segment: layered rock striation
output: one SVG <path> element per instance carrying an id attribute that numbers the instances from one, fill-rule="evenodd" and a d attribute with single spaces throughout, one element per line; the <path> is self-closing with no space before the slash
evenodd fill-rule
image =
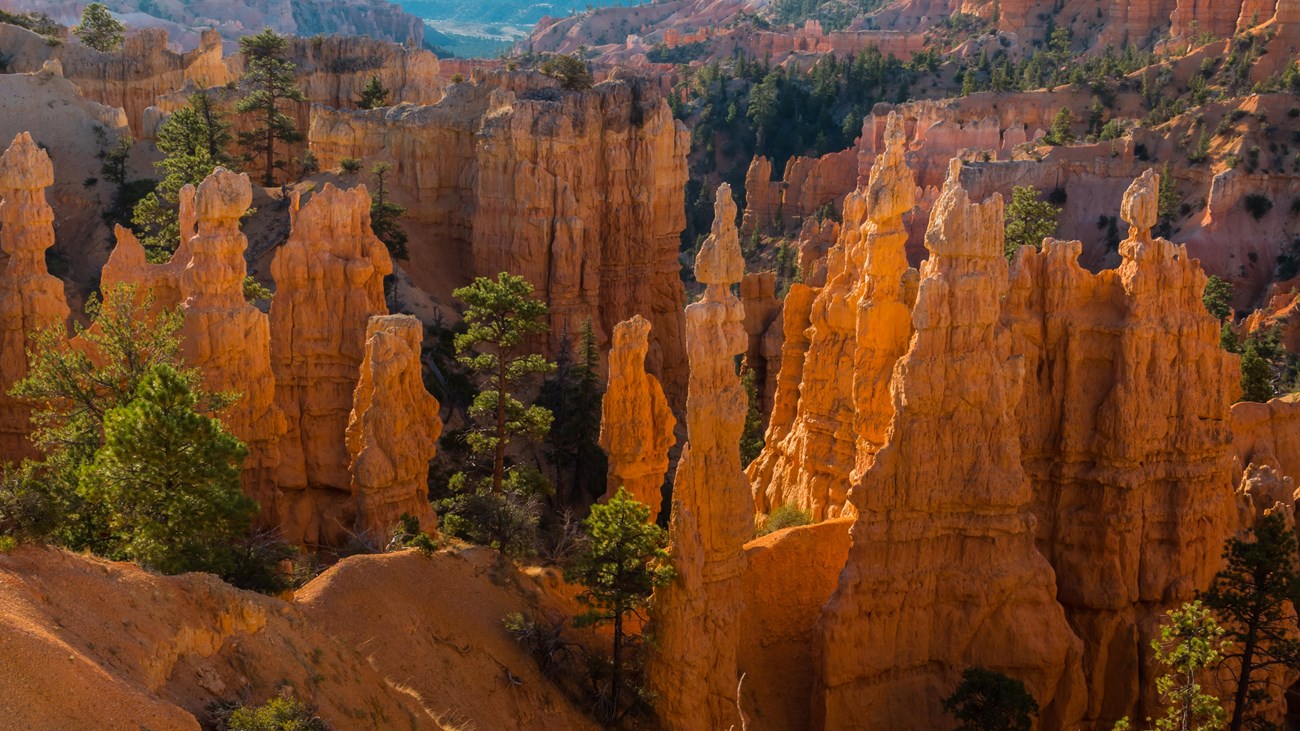
<path id="1" fill-rule="evenodd" d="M 37 146 L 30 134 L 20 132 L 0 158 L 0 258 L 0 460 L 16 461 L 34 454 L 28 438 L 30 431 L 30 405 L 9 394 L 10 389 L 27 374 L 28 350 L 38 333 L 47 328 L 64 326 L 69 314 L 62 281 L 47 272 L 45 251 L 54 245 L 54 212 L 46 200 L 45 189 L 54 184 L 54 170 L 49 156 Z"/>
<path id="2" fill-rule="evenodd" d="M 670 533 L 674 582 L 656 593 L 653 623 L 659 649 L 648 671 L 650 686 L 658 695 L 657 710 L 666 729 L 726 728 L 741 723 L 737 713 L 739 623 L 743 606 L 744 544 L 753 531 L 749 488 L 740 462 L 739 441 L 748 407 L 734 359 L 746 349 L 743 306 L 730 289 L 743 277 L 744 267 L 735 226 L 735 208 L 729 185 L 723 184 L 717 192 L 713 230 L 700 249 L 695 266 L 696 279 L 707 286 L 702 299 L 686 308 L 687 349 L 691 364 L 687 406 L 687 439 L 675 474 Z"/>
<path id="3" fill-rule="evenodd" d="M 1001 199 L 972 204 L 958 182 L 959 164 L 954 164 L 931 218 L 925 242 L 932 256 L 924 265 L 912 320 L 916 333 L 905 356 L 897 362 L 890 388 L 895 411 L 885 444 L 855 490 L 856 517 L 849 556 L 836 589 L 824 608 L 813 696 L 813 728 L 943 729 L 950 723 L 939 702 L 954 690 L 965 668 L 978 664 L 1021 680 L 1040 705 L 1044 728 L 1070 728 L 1083 712 L 1084 689 L 1079 664 L 1082 648 L 1057 601 L 1054 571 L 1034 544 L 1033 491 L 1021 466 L 1015 409 L 1024 373 L 1022 359 L 1012 354 L 1010 334 L 997 322 L 1008 269 L 1003 255 Z"/>
<path id="4" fill-rule="evenodd" d="M 669 465 L 669 450 L 675 442 L 674 430 L 676 422 L 659 382 L 645 371 L 645 359 L 649 344 L 650 322 L 638 315 L 616 325 L 613 332 L 613 345 L 608 355 L 609 373 L 602 401 L 602 413 L 599 443 L 608 456 L 608 496 L 613 496 L 620 487 L 651 509 L 651 521 L 657 520 L 662 500 L 661 492 Z"/>
<path id="5" fill-rule="evenodd" d="M 248 243 L 238 224 L 252 202 L 252 187 L 246 174 L 236 174 L 219 167 L 196 188 L 188 186 L 180 192 L 181 242 L 168 263 L 148 264 L 141 244 L 126 230 L 118 226 L 118 244 L 101 274 L 104 289 L 128 283 L 153 293 L 154 307 L 179 307 L 183 317 L 181 336 L 183 360 L 202 374 L 207 390 L 237 394 L 238 399 L 219 414 L 227 429 L 247 445 L 250 453 L 244 464 L 244 491 L 264 508 L 258 520 L 272 525 L 277 514 L 275 482 L 280 457 L 279 441 L 287 428 L 283 413 L 275 402 L 275 378 L 271 363 L 271 340 L 268 316 L 245 300 L 242 287 L 248 269 L 243 255 Z"/>

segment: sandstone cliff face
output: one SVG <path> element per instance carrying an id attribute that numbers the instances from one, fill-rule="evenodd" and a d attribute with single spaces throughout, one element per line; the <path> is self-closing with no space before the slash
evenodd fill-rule
<path id="1" fill-rule="evenodd" d="M 608 496 L 612 497 L 622 486 L 630 495 L 650 508 L 652 521 L 656 521 L 662 500 L 661 491 L 669 465 L 668 451 L 675 442 L 674 430 L 676 422 L 659 382 L 645 371 L 645 359 L 649 344 L 650 322 L 637 315 L 614 326 L 612 347 L 608 355 L 609 374 L 602 402 L 602 413 L 599 443 L 608 456 Z"/>
<path id="2" fill-rule="evenodd" d="M 1046 241 L 1041 252 L 1023 248 L 1018 257 L 1003 322 L 1012 332 L 1013 351 L 1024 356 L 1025 390 L 1018 409 L 1022 461 L 1033 485 L 1039 547 L 1056 568 L 1061 603 L 1088 650 L 1083 662 L 1090 689 L 1086 719 L 1106 725 L 1124 715 L 1155 714 L 1155 707 L 1140 705 L 1139 688 L 1133 681 L 1146 666 L 1161 613 L 1190 599 L 1215 573 L 1224 539 L 1236 528 L 1229 407 L 1239 393 L 1237 359 L 1219 348 L 1217 326 L 1200 301 L 1206 277 L 1184 248 L 1149 234 L 1156 219 L 1158 177 L 1148 171 L 1126 193 L 1120 215 L 1133 227 L 1119 249 L 1125 261 L 1118 269 L 1092 274 L 1079 267 L 1080 242 Z"/>
<path id="3" fill-rule="evenodd" d="M 351 512 L 350 459 L 344 438 L 366 345 L 367 324 L 372 316 L 387 314 L 382 279 L 393 271 L 389 253 L 370 230 L 369 197 L 364 186 L 344 191 L 328 185 L 299 211 L 294 206 L 289 240 L 277 251 L 270 269 L 277 288 L 270 311 L 271 363 L 275 376 L 276 404 L 286 417 L 287 431 L 280 441 L 280 460 L 276 476 L 277 498 L 273 516 L 288 541 L 332 545 L 352 522 L 343 515 Z"/>
<path id="4" fill-rule="evenodd" d="M 998 324 L 1001 294 L 1007 283 L 1007 266 L 1002 254 L 1002 207 L 999 197 L 974 205 L 958 183 L 959 164 L 955 164 L 933 213 L 926 241 L 932 257 L 924 264 L 912 321 L 916 331 L 907 354 L 896 364 L 891 389 L 895 411 L 886 442 L 853 494 L 858 509 L 848 561 L 823 614 L 813 701 L 813 728 L 935 729 L 951 727 L 939 701 L 953 690 L 966 666 L 978 665 L 1005 672 L 1022 681 L 1040 704 L 1044 728 L 1069 728 L 1081 717 L 1084 691 L 1079 665 L 1083 645 L 1071 631 L 1057 597 L 1052 568 L 1034 546 L 1031 486 L 1021 467 L 1015 410 L 1023 376 L 1022 360 L 1012 354 L 1009 332 Z"/>
<path id="5" fill-rule="evenodd" d="M 744 543 L 753 530 L 748 484 L 740 464 L 739 441 L 746 413 L 746 398 L 733 358 L 746 350 L 743 306 L 729 289 L 743 277 L 744 266 L 735 225 L 735 204 L 726 183 L 717 192 L 712 232 L 701 248 L 695 263 L 696 280 L 708 286 L 702 299 L 686 308 L 686 343 L 690 364 L 687 416 L 688 441 L 683 449 L 674 481 L 670 535 L 675 581 L 656 593 L 654 631 L 659 643 L 648 671 L 650 686 L 658 693 L 657 713 L 667 729 L 725 728 L 740 723 L 736 710 L 737 654 L 743 605 Z"/>
<path id="6" fill-rule="evenodd" d="M 901 216 L 912 208 L 915 186 L 903 157 L 905 140 L 899 117 L 893 116 L 886 151 L 876 158 L 867 186 L 845 199 L 845 219 L 838 241 L 828 255 L 827 282 L 810 305 L 807 347 L 799 378 L 798 398 L 793 420 L 778 424 L 777 409 L 787 418 L 789 390 L 778 394 L 764 449 L 749 470 L 757 509 L 766 512 L 786 503 L 810 512 L 816 520 L 837 517 L 845 512 L 851 473 L 861 459 L 863 470 L 881 443 L 893 409 L 888 397 L 888 384 L 894 361 L 905 351 L 911 327 L 901 284 L 908 267 L 904 249 L 907 237 Z M 853 377 L 844 377 L 845 364 L 854 363 Z M 797 337 L 787 321 L 784 328 L 786 338 Z"/>
<path id="7" fill-rule="evenodd" d="M 428 463 L 435 455 L 442 428 L 438 401 L 425 390 L 420 357 L 424 326 L 410 315 L 373 316 L 367 325 L 365 351 L 346 433 L 346 446 L 350 457 L 351 489 L 356 505 L 356 534 L 385 537 L 405 514 L 417 519 L 422 530 L 432 533 L 436 528 L 436 520 L 428 499 Z"/>
<path id="8" fill-rule="evenodd" d="M 17 461 L 34 453 L 28 440 L 30 408 L 26 403 L 9 395 L 9 390 L 27 374 L 27 349 L 37 333 L 46 328 L 64 325 L 69 315 L 62 282 L 47 272 L 44 252 L 54 244 L 54 212 L 46 201 L 45 190 L 54 183 L 53 166 L 47 154 L 36 145 L 30 134 L 20 133 L 0 158 L 0 282 L 0 459 Z"/>
<path id="9" fill-rule="evenodd" d="M 684 224 L 685 155 L 690 143 L 684 127 L 674 121 L 664 99 L 636 79 L 607 81 L 584 93 L 559 90 L 552 79 L 502 71 L 485 77 L 479 84 L 455 84 L 439 104 L 360 112 L 315 109 L 310 132 L 311 145 L 324 167 L 334 167 L 342 157 L 391 161 L 395 200 L 408 207 L 411 260 L 407 268 L 416 285 L 445 302 L 452 289 L 477 275 L 492 276 L 506 270 L 526 277 L 551 306 L 551 351 L 590 320 L 602 346 L 616 323 L 640 313 L 653 325 L 647 368 L 659 377 L 671 400 L 680 405 L 687 381 L 682 336 L 683 289 L 678 276 L 678 235 Z"/>
<path id="10" fill-rule="evenodd" d="M 65 43 L 52 47 L 39 35 L 18 27 L 0 24 L 0 44 L 11 58 L 10 67 L 13 72 L 36 72 L 46 61 L 55 60 L 61 65 L 62 75 L 77 86 L 83 96 L 99 103 L 124 109 L 133 135 L 141 137 L 145 110 L 156 103 L 157 98 L 185 84 L 187 80 L 201 87 L 218 86 L 232 78 L 221 61 L 221 41 L 215 33 L 205 34 L 199 49 L 183 54 L 168 49 L 166 29 L 150 28 L 128 33 L 122 50 L 104 54 L 77 43 Z"/>
<path id="11" fill-rule="evenodd" d="M 156 265 L 146 264 L 143 248 L 130 232 L 118 227 L 118 244 L 102 274 L 102 286 L 109 289 L 119 284 L 132 284 L 154 291 L 155 307 L 180 307 L 183 316 L 181 353 L 186 363 L 203 374 L 205 387 L 214 392 L 235 392 L 239 400 L 219 414 L 226 428 L 250 448 L 244 466 L 244 492 L 266 508 L 259 519 L 272 522 L 275 512 L 275 478 L 280 456 L 278 442 L 287 429 L 283 413 L 275 403 L 275 380 L 271 363 L 271 342 L 268 317 L 244 299 L 242 285 L 248 269 L 243 256 L 248 242 L 239 229 L 240 219 L 252 202 L 252 189 L 247 176 L 218 168 L 196 190 L 189 186 L 182 190 L 180 210 L 181 243 L 169 262 Z"/>

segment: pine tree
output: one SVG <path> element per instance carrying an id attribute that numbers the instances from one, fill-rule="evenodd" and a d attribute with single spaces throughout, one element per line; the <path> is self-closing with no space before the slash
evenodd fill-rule
<path id="1" fill-rule="evenodd" d="M 1242 401 L 1265 403 L 1275 395 L 1272 383 L 1272 371 L 1268 361 L 1259 353 L 1259 347 L 1253 338 L 1247 340 L 1242 352 L 1240 365 L 1241 373 Z"/>
<path id="2" fill-rule="evenodd" d="M 1055 116 L 1049 130 L 1043 139 L 1047 144 L 1056 146 L 1069 144 L 1075 140 L 1071 128 L 1073 121 L 1073 115 L 1067 107 L 1062 107 Z"/>
<path id="3" fill-rule="evenodd" d="M 1207 280 L 1203 293 L 1203 302 L 1207 311 L 1219 321 L 1223 322 L 1232 315 L 1231 301 L 1233 292 L 1231 283 L 1215 275 L 1211 275 Z"/>
<path id="4" fill-rule="evenodd" d="M 162 572 L 205 571 L 222 574 L 232 568 L 231 547 L 247 530 L 257 506 L 240 492 L 241 465 L 247 452 L 243 444 L 224 431 L 220 422 L 197 412 L 198 400 L 188 385 L 188 377 L 167 364 L 157 364 L 146 373 L 130 403 L 111 409 L 104 414 L 104 445 L 79 472 L 79 488 L 86 498 L 109 507 L 109 555 L 134 560 Z"/>
<path id="5" fill-rule="evenodd" d="M 537 403 L 554 414 L 553 426 L 547 437 L 548 456 L 556 471 L 557 504 L 562 506 L 571 504 L 584 495 L 594 496 L 604 492 L 608 459 L 598 443 L 601 424 L 601 404 L 603 392 L 600 381 L 600 356 L 593 327 L 589 319 L 583 325 L 577 359 L 571 354 L 568 339 L 561 343 L 553 376 L 544 383 Z"/>
<path id="6" fill-rule="evenodd" d="M 505 459 L 510 442 L 517 438 L 540 438 L 549 430 L 553 416 L 542 407 L 526 406 L 513 395 L 514 388 L 527 376 L 549 373 L 554 367 L 541 356 L 525 350 L 529 337 L 546 332 L 548 327 L 544 320 L 549 311 L 546 304 L 533 297 L 533 287 L 524 278 L 502 272 L 496 280 L 478 276 L 472 285 L 454 290 L 453 296 L 468 306 L 463 317 L 469 329 L 455 337 L 455 345 L 462 362 L 483 378 L 485 387 L 474 400 L 470 410 L 471 418 L 488 422 L 488 427 L 470 442 L 475 451 L 489 452 L 493 455 L 492 490 L 499 493 L 503 486 L 506 468 Z"/>
<path id="7" fill-rule="evenodd" d="M 103 303 L 92 297 L 85 307 L 95 327 L 74 324 L 75 347 L 61 325 L 38 332 L 29 351 L 27 375 L 13 387 L 12 393 L 33 403 L 31 441 L 44 457 L 38 472 L 63 518 L 55 539 L 73 549 L 106 553 L 103 527 L 107 521 L 105 505 L 85 499 L 78 492 L 78 473 L 105 443 L 104 417 L 112 409 L 126 405 L 135 397 L 141 383 L 156 365 L 170 365 L 180 375 L 207 410 L 214 411 L 229 403 L 230 396 L 202 394 L 199 373 L 182 367 L 179 332 L 182 321 L 178 312 L 165 310 L 152 315 L 152 293 L 141 292 L 133 285 L 120 285 L 106 292 Z"/>
<path id="8" fill-rule="evenodd" d="M 1215 575 L 1210 588 L 1201 599 L 1214 612 L 1225 629 L 1230 643 L 1223 653 L 1223 660 L 1233 665 L 1236 683 L 1233 693 L 1233 710 L 1228 731 L 1238 731 L 1262 720 L 1258 716 L 1259 706 L 1270 697 L 1270 669 L 1279 666 L 1300 668 L 1300 638 L 1297 634 L 1291 602 L 1300 590 L 1300 573 L 1296 564 L 1297 542 L 1294 531 L 1281 511 L 1273 511 L 1262 518 L 1243 539 L 1229 538 L 1223 554 L 1227 567 Z M 1273 690 L 1279 695 L 1286 690 L 1280 687 Z"/>
<path id="9" fill-rule="evenodd" d="M 1033 722 L 1039 711 L 1038 704 L 1020 681 L 998 672 L 979 667 L 970 667 L 963 672 L 962 680 L 952 694 L 942 701 L 945 711 L 959 721 L 956 731 L 1030 731 L 1033 727 Z"/>
<path id="10" fill-rule="evenodd" d="M 294 65 L 286 59 L 288 40 L 268 28 L 257 34 L 240 38 L 240 50 L 244 57 L 246 70 L 242 82 L 249 91 L 236 105 L 237 112 L 253 116 L 252 128 L 239 134 L 240 142 L 247 149 L 250 160 L 261 158 L 264 164 L 263 185 L 270 187 L 275 184 L 275 170 L 284 167 L 284 161 L 277 157 L 276 149 L 277 143 L 293 143 L 303 139 L 293 119 L 280 109 L 284 102 L 300 102 L 306 99 L 297 85 Z"/>
<path id="11" fill-rule="evenodd" d="M 384 87 L 378 76 L 372 76 L 363 89 L 357 102 L 358 108 L 366 110 L 378 108 L 386 106 L 390 90 Z"/>
<path id="12" fill-rule="evenodd" d="M 1014 186 L 1012 193 L 1012 198 L 1004 211 L 1005 231 L 1004 248 L 1008 260 L 1012 260 L 1019 249 L 1023 246 L 1041 247 L 1043 239 L 1055 234 L 1061 209 L 1048 202 L 1039 200 L 1037 190 L 1031 186 Z"/>
<path id="13" fill-rule="evenodd" d="M 173 113 L 159 128 L 156 145 L 165 158 L 154 165 L 165 175 L 158 186 L 135 206 L 132 223 L 150 262 L 156 263 L 168 260 L 179 244 L 179 192 L 186 185 L 198 185 L 219 166 L 231 167 L 234 162 L 228 151 L 232 140 L 229 124 L 211 96 L 205 89 L 191 95 L 187 105 Z"/>
<path id="14" fill-rule="evenodd" d="M 1151 642 L 1156 662 L 1165 669 L 1155 683 L 1160 697 L 1170 704 L 1165 716 L 1156 720 L 1158 731 L 1215 731 L 1222 727 L 1224 715 L 1220 700 L 1204 691 L 1199 681 L 1206 670 L 1219 662 L 1224 644 L 1224 630 L 1215 621 L 1209 610 L 1199 601 L 1193 601 L 1167 613 L 1159 638 Z"/>
<path id="15" fill-rule="evenodd" d="M 742 384 L 746 392 L 748 404 L 745 420 L 740 442 L 741 458 L 742 464 L 747 465 L 758 457 L 764 445 L 763 418 L 759 405 L 759 401 L 754 370 L 746 364 L 742 364 Z"/>
<path id="16" fill-rule="evenodd" d="M 654 590 L 672 581 L 674 573 L 669 561 L 667 532 L 650 521 L 650 511 L 621 488 L 607 503 L 593 505 L 590 514 L 583 524 L 589 540 L 582 552 L 565 572 L 566 580 L 584 586 L 584 591 L 577 597 L 588 609 L 578 620 L 580 625 L 613 622 L 613 671 L 610 694 L 611 722 L 618 720 L 624 665 L 625 619 L 647 606 Z"/>
<path id="17" fill-rule="evenodd" d="M 386 178 L 391 169 L 391 164 L 381 162 L 374 165 L 371 169 L 374 191 L 371 201 L 371 227 L 376 236 L 383 242 L 392 257 L 401 260 L 407 260 L 409 255 L 406 245 L 408 238 L 398 219 L 406 212 L 406 208 L 391 200 Z"/>
<path id="18" fill-rule="evenodd" d="M 125 26 L 112 15 L 106 6 L 100 3 L 90 3 L 83 11 L 80 24 L 73 29 L 73 34 L 79 38 L 84 45 L 101 52 L 114 52 L 123 46 Z"/>

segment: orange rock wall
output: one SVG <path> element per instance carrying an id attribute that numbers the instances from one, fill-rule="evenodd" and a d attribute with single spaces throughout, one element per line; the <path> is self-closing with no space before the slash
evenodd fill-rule
<path id="1" fill-rule="evenodd" d="M 635 80 L 611 81 L 584 93 L 560 91 L 549 78 L 501 71 L 477 84 L 457 84 L 440 104 L 364 112 L 315 111 L 310 144 L 325 168 L 335 167 L 343 157 L 391 161 L 395 200 L 408 207 L 411 259 L 406 269 L 419 287 L 448 302 L 451 290 L 476 276 L 508 271 L 528 277 L 551 307 L 551 349 L 580 332 L 584 322 L 590 320 L 603 346 L 616 323 L 640 313 L 653 324 L 648 369 L 660 378 L 671 400 L 680 404 L 686 381 L 681 312 L 685 297 L 678 275 L 678 235 L 684 224 L 687 133 L 672 117 L 666 103 Z"/>

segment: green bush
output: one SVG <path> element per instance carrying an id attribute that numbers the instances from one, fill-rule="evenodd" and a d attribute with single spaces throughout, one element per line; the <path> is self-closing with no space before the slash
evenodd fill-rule
<path id="1" fill-rule="evenodd" d="M 238 706 L 231 710 L 226 718 L 218 721 L 218 730 L 223 731 L 330 731 L 330 727 L 311 710 L 295 697 L 286 692 L 271 698 L 261 705 L 251 706 Z"/>
<path id="2" fill-rule="evenodd" d="M 341 172 L 345 174 L 354 174 L 360 171 L 361 167 L 361 162 L 358 158 L 344 157 L 339 162 Z"/>
<path id="3" fill-rule="evenodd" d="M 799 526 L 809 525 L 813 522 L 811 514 L 792 505 L 780 505 L 768 514 L 756 531 L 756 536 L 764 536 L 782 529 Z"/>

